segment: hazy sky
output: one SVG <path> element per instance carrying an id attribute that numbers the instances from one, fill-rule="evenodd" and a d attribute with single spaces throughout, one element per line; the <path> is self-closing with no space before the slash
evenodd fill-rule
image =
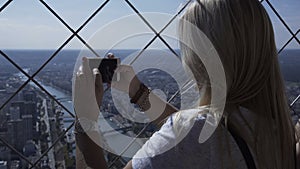
<path id="1" fill-rule="evenodd" d="M 72 33 L 66 28 L 37 0 L 15 0 L 3 11 L 0 14 L 0 49 L 54 49 L 59 47 Z M 105 1 L 103 0 L 48 0 L 47 3 L 75 30 Z M 134 14 L 134 11 L 122 0 L 111 0 L 79 34 L 87 41 L 100 28 L 114 20 L 125 16 Z M 140 12 L 159 12 L 163 13 L 174 14 L 178 11 L 180 5 L 187 1 L 184 0 L 130 0 Z M 287 22 L 294 33 L 300 28 L 300 0 L 270 0 L 274 6 Z M 115 28 L 114 31 L 122 31 L 125 29 L 140 29 L 144 29 L 144 32 L 149 32 L 149 34 L 133 38 L 115 48 L 142 48 L 154 35 L 146 25 L 141 20 L 133 22 L 128 22 L 126 27 Z M 264 1 L 264 5 L 268 11 L 272 19 L 276 36 L 277 47 L 281 48 L 284 43 L 292 36 L 289 33 L 271 11 Z M 150 22 L 157 31 L 169 20 L 169 16 L 163 17 L 153 17 L 153 15 L 146 15 Z M 83 47 L 81 43 L 76 37 L 64 48 L 69 49 L 74 49 Z M 294 40 L 287 48 L 296 48 L 300 49 L 299 45 Z M 102 37 L 108 42 L 113 38 L 114 32 Z M 176 29 L 175 23 L 165 31 L 173 33 Z M 165 47 L 158 39 L 155 44 L 159 46 Z M 174 47 L 177 45 L 170 39 L 166 39 Z M 96 48 L 104 48 L 100 45 L 92 47 Z M 6 0 L 1 0 L 0 5 L 4 4 Z M 298 38 L 300 37 L 299 33 Z"/>

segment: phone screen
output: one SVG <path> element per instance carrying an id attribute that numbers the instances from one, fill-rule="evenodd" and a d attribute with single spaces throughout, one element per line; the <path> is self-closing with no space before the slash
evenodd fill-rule
<path id="1" fill-rule="evenodd" d="M 118 58 L 109 59 L 105 58 L 106 59 L 102 59 L 100 64 L 98 68 L 102 76 L 102 82 L 105 83 L 111 83 L 113 79 L 114 72 L 116 69 L 118 65 Z"/>

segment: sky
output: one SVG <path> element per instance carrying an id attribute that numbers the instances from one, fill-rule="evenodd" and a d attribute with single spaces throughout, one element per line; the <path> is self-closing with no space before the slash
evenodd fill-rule
<path id="1" fill-rule="evenodd" d="M 0 49 L 56 49 L 73 34 L 62 25 L 38 0 L 15 0 L 5 9 L 0 14 Z M 89 43 L 96 33 L 100 34 L 101 43 L 92 43 L 92 47 L 97 49 L 108 48 L 105 44 L 114 44 L 117 38 L 117 34 L 123 31 L 141 32 L 145 34 L 130 37 L 114 46 L 114 48 L 142 48 L 154 35 L 147 25 L 145 25 L 137 16 L 134 21 L 128 22 L 123 18 L 124 26 L 118 24 L 111 24 L 112 21 L 119 22 L 121 18 L 129 15 L 136 16 L 134 12 L 123 0 L 110 0 L 106 6 L 97 14 L 95 18 L 84 27 L 79 33 L 82 38 Z M 105 0 L 45 0 L 66 22 L 72 29 L 77 30 L 81 25 Z M 157 32 L 160 30 L 178 10 L 180 6 L 186 2 L 186 0 L 128 0 L 141 12 L 152 12 L 151 14 L 143 14 Z M 293 32 L 296 32 L 300 27 L 300 0 L 270 0 L 270 1 L 286 21 Z M 275 32 L 277 48 L 281 48 L 286 41 L 288 41 L 291 36 L 280 21 L 276 17 L 268 6 L 266 2 L 263 2 L 272 20 Z M 81 49 L 84 45 L 75 37 L 66 45 L 64 49 Z M 176 33 L 176 21 L 163 32 L 167 35 Z M 179 47 L 175 40 L 164 36 L 169 44 L 174 48 Z M 151 47 L 158 48 L 158 47 L 167 48 L 158 38 Z M 294 39 L 291 44 L 286 47 L 300 49 L 300 46 Z M 164 15 L 155 15 L 153 12 L 159 12 Z M 109 31 L 101 34 L 101 32 L 104 28 Z M 1 0 L 0 5 L 4 4 L 7 0 Z M 115 27 L 112 29 L 107 29 L 111 26 Z M 300 33 L 298 37 L 300 40 Z"/>

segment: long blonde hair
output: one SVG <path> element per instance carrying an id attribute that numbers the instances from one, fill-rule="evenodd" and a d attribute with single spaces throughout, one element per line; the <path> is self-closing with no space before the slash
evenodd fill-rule
<path id="1" fill-rule="evenodd" d="M 192 3 L 182 17 L 182 19 L 196 25 L 199 29 L 205 33 L 212 43 L 217 51 L 223 64 L 226 76 L 226 81 L 228 89 L 226 103 L 231 103 L 240 106 L 246 107 L 258 117 L 250 122 L 254 123 L 254 135 L 255 145 L 253 152 L 257 161 L 258 168 L 279 169 L 290 169 L 295 168 L 295 160 L 294 156 L 295 146 L 294 133 L 284 88 L 284 84 L 280 70 L 278 61 L 273 29 L 269 16 L 261 4 L 256 0 L 201 0 Z M 203 64 L 199 58 L 194 56 L 193 51 L 181 44 L 181 49 L 184 61 L 189 67 L 198 81 L 198 84 L 210 82 Z M 189 36 L 188 30 L 184 30 L 184 22 L 180 22 L 179 27 L 180 38 Z M 201 43 L 197 37 L 190 37 L 196 46 Z"/>

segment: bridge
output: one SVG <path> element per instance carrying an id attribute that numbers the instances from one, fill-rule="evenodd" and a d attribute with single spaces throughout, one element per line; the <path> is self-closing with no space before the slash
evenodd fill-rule
<path id="1" fill-rule="evenodd" d="M 128 131 L 132 130 L 132 127 L 131 126 L 127 127 L 119 128 L 107 131 L 101 132 L 103 135 L 106 134 L 115 132 L 120 131 L 122 131 L 122 133 L 126 133 Z"/>
<path id="2" fill-rule="evenodd" d="M 75 119 L 71 117 L 70 116 L 67 120 L 65 116 L 63 122 L 66 123 L 71 123 L 75 121 Z M 112 114 L 111 114 L 109 115 L 104 116 L 105 119 L 107 119 L 115 116 Z"/>

